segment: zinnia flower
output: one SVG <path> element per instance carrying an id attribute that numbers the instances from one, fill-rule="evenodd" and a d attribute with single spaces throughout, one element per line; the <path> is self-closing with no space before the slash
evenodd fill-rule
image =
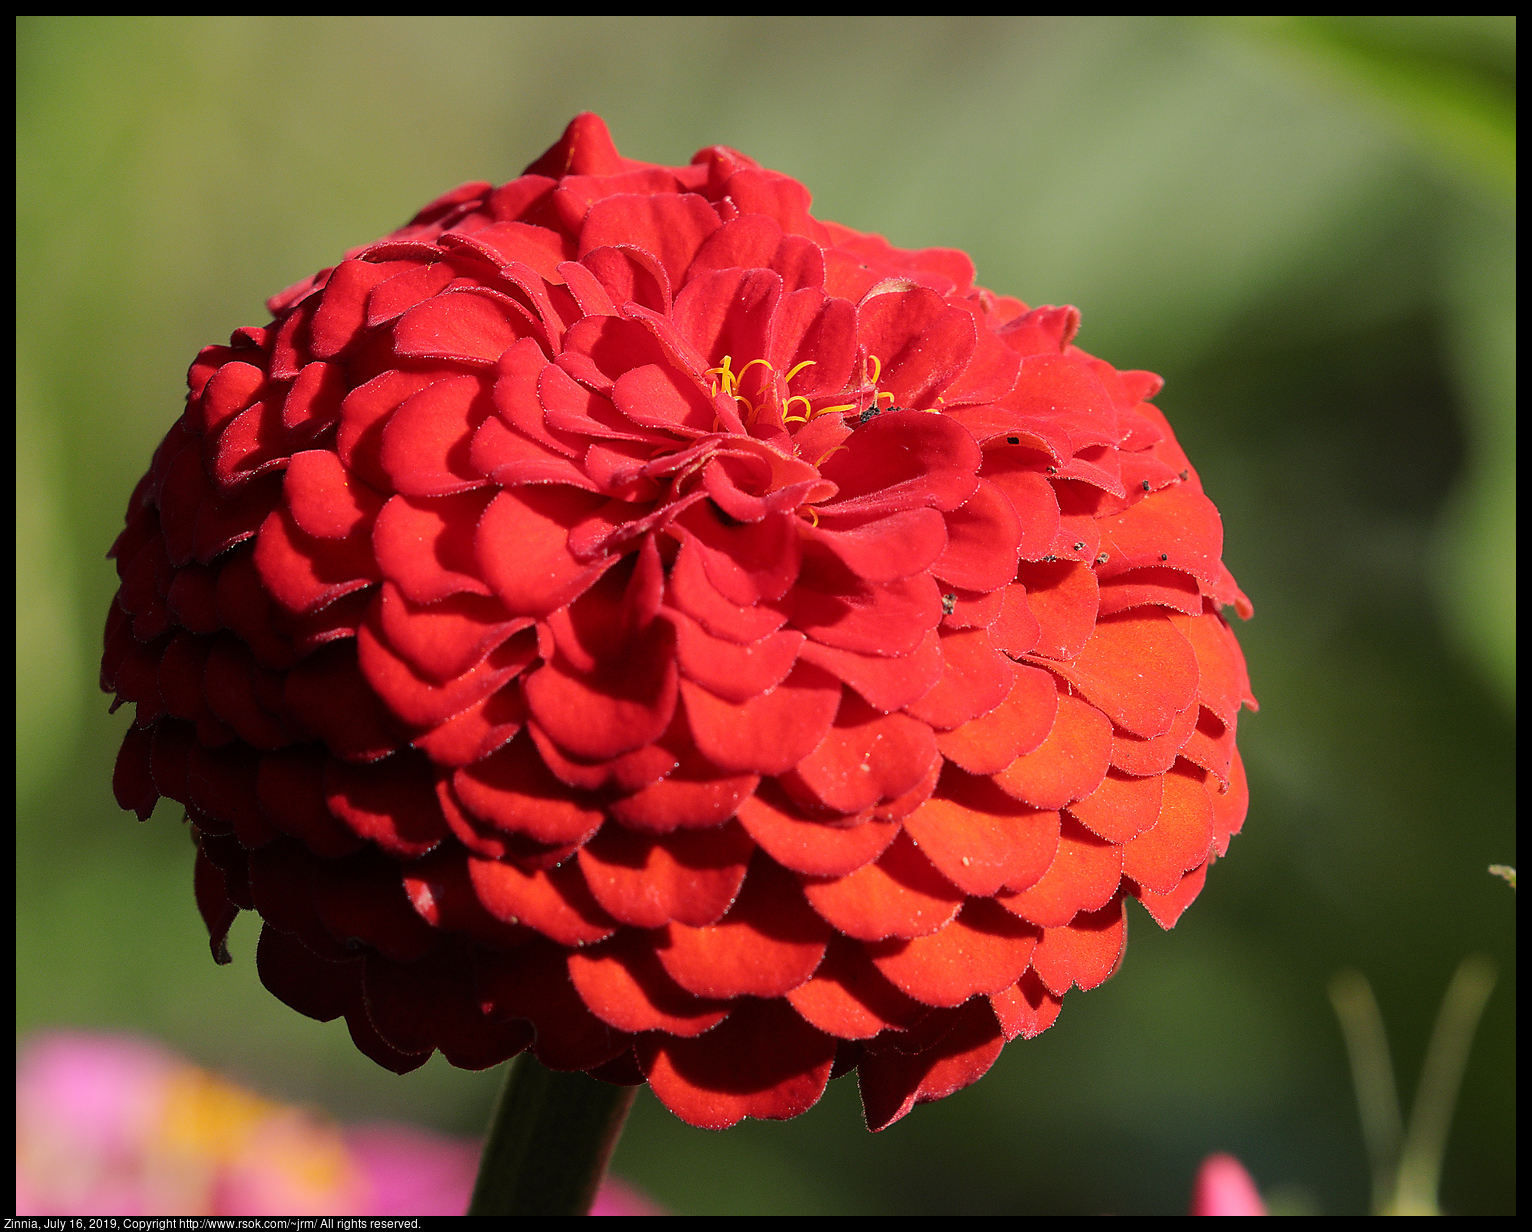
<path id="1" fill-rule="evenodd" d="M 1152 398 L 1160 378 L 1116 369 L 1073 346 L 1076 309 L 1027 306 L 974 285 L 970 259 L 951 249 L 906 250 L 811 216 L 805 187 L 721 146 L 672 168 L 621 158 L 599 118 L 584 114 L 518 180 L 456 188 L 399 230 L 268 301 L 273 321 L 204 350 L 190 368 L 188 403 L 134 494 L 114 555 L 123 581 L 107 622 L 103 686 L 138 707 L 114 772 L 117 800 L 146 818 L 160 795 L 184 804 L 197 842 L 196 893 L 218 959 L 239 909 L 263 916 L 256 966 L 268 989 L 303 1014 L 345 1020 L 363 1052 L 402 1073 L 440 1049 L 454 1065 L 486 1068 L 530 1046 L 543 1065 L 650 1088 L 675 1114 L 698 1127 L 801 1114 L 834 1075 L 856 1067 L 871 1128 L 978 1079 L 1006 1042 L 1050 1027 L 1068 988 L 1098 986 L 1120 963 L 1128 895 L 1168 928 L 1197 894 L 1247 810 L 1235 730 L 1249 681 L 1223 609 L 1251 610 L 1221 561 L 1222 523 Z"/>

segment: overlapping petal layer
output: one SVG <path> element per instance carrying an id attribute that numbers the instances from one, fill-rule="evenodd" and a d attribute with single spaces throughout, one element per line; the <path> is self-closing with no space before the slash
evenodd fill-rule
<path id="1" fill-rule="evenodd" d="M 1243 823 L 1247 794 L 1234 736 L 1239 709 L 1255 702 L 1224 609 L 1251 610 L 1221 562 L 1222 526 L 1152 398 L 1158 378 L 1114 369 L 1073 346 L 1074 309 L 1033 308 L 975 286 L 968 258 L 948 250 L 907 251 L 812 217 L 803 186 L 718 146 L 673 169 L 621 158 L 598 118 L 585 114 L 517 181 L 455 189 L 405 227 L 269 301 L 273 322 L 203 351 L 190 370 L 187 409 L 158 450 L 113 549 L 122 583 L 108 618 L 102 685 L 137 708 L 113 778 L 119 802 L 146 818 L 161 795 L 185 805 L 199 844 L 195 889 L 216 953 L 239 909 L 265 920 L 257 967 L 270 990 L 307 1015 L 345 1019 L 360 1049 L 401 1073 L 440 1049 L 455 1065 L 489 1066 L 529 1046 L 546 1065 L 651 1087 L 684 1120 L 712 1127 L 805 1111 L 832 1075 L 857 1066 L 873 1129 L 977 1079 L 1008 1040 L 1046 1030 L 1070 986 L 1094 987 L 1122 961 L 1125 895 L 1170 927 Z"/>

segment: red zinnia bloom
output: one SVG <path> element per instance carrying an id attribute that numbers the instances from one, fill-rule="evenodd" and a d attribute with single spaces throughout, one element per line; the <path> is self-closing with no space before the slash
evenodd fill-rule
<path id="1" fill-rule="evenodd" d="M 107 622 L 103 685 L 138 708 L 114 775 L 118 801 L 145 818 L 161 795 L 185 804 L 198 838 L 196 892 L 217 956 L 240 908 L 264 917 L 256 964 L 268 989 L 306 1015 L 345 1018 L 360 1049 L 401 1073 L 440 1049 L 454 1065 L 483 1068 L 530 1046 L 546 1066 L 650 1087 L 678 1116 L 699 1127 L 797 1115 L 854 1065 L 874 1129 L 981 1076 L 1006 1041 L 1047 1029 L 1069 987 L 1099 985 L 1120 962 L 1127 894 L 1170 927 L 1246 815 L 1235 719 L 1251 698 L 1243 658 L 1221 610 L 1250 608 L 1221 562 L 1221 520 L 1151 398 L 1159 378 L 1116 369 L 1070 345 L 1079 314 L 991 294 L 960 251 L 909 251 L 811 216 L 804 186 L 719 146 L 674 169 L 621 158 L 599 119 L 585 114 L 516 181 L 465 185 L 428 206 L 407 226 L 269 301 L 273 322 L 203 351 L 189 371 L 190 399 L 134 494 L 114 555 L 123 581 Z"/>

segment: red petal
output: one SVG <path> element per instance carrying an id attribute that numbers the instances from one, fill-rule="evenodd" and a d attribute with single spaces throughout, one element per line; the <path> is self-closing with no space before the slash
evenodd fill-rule
<path id="1" fill-rule="evenodd" d="M 215 962 L 223 966 L 232 961 L 227 949 L 227 935 L 241 909 L 228 898 L 224 874 L 210 859 L 199 843 L 194 872 L 194 894 L 198 908 L 208 930 L 210 949 Z M 329 1018 L 334 1017 L 341 1011 L 337 1009 Z M 294 940 L 293 944 L 302 949 L 301 945 Z"/>
<path id="2" fill-rule="evenodd" d="M 1067 805 L 1068 812 L 1094 833 L 1112 843 L 1124 843 L 1155 825 L 1161 810 L 1163 799 L 1163 776 L 1131 777 L 1114 768 L 1109 770 L 1094 792 Z"/>
<path id="3" fill-rule="evenodd" d="M 526 710 L 519 686 L 510 685 L 472 705 L 429 732 L 417 737 L 412 743 L 440 766 L 457 767 L 470 764 L 488 756 L 515 736 L 526 721 Z"/>
<path id="4" fill-rule="evenodd" d="M 775 786 L 768 784 L 739 804 L 738 819 L 753 840 L 777 862 L 794 871 L 811 876 L 843 876 L 853 872 L 879 857 L 900 832 L 899 822 L 870 819 L 853 826 L 840 826 L 805 812 Z"/>
<path id="5" fill-rule="evenodd" d="M 348 539 L 321 539 L 303 533 L 288 510 L 278 509 L 265 520 L 255 544 L 254 562 L 269 595 L 291 613 L 310 614 L 347 594 L 364 589 L 382 579 L 374 560 L 368 537 L 363 533 Z"/>
<path id="6" fill-rule="evenodd" d="M 1042 629 L 1031 652 L 1050 659 L 1067 660 L 1075 658 L 1085 647 L 1096 627 L 1099 605 L 1099 589 L 1094 571 L 1088 566 L 1074 562 L 1022 563 L 1017 579 L 1024 584 L 1027 607 Z"/>
<path id="7" fill-rule="evenodd" d="M 1200 893 L 1205 883 L 1208 864 L 1207 862 L 1183 876 L 1174 888 L 1167 893 L 1162 894 L 1140 887 L 1132 891 L 1160 927 L 1167 930 L 1174 927 L 1183 912 Z"/>
<path id="8" fill-rule="evenodd" d="M 935 580 L 925 574 L 890 583 L 831 591 L 816 590 L 812 585 L 799 585 L 789 596 L 792 624 L 820 643 L 855 652 L 893 657 L 907 655 L 917 648 L 925 632 L 938 626 L 942 616 L 940 594 Z"/>
<path id="9" fill-rule="evenodd" d="M 435 796 L 433 773 L 424 758 L 410 750 L 369 765 L 355 766 L 331 757 L 324 768 L 325 799 L 330 812 L 359 836 L 372 841 L 389 854 L 404 859 L 416 858 L 432 849 L 449 833 Z"/>
<path id="10" fill-rule="evenodd" d="M 944 757 L 972 774 L 988 775 L 1003 771 L 1020 756 L 1038 749 L 1052 728 L 1058 711 L 1058 694 L 1051 674 L 1026 665 L 1015 665 L 1015 681 L 1007 697 L 992 711 L 950 730 L 936 733 L 937 745 Z"/>
<path id="11" fill-rule="evenodd" d="M 1069 923 L 1079 911 L 1094 911 L 1105 905 L 1115 892 L 1121 878 L 1123 847 L 1095 836 L 1071 816 L 1063 819 L 1057 852 L 1051 865 L 1041 879 L 1029 888 L 1016 892 L 1008 891 L 997 895 L 996 899 L 1006 910 L 1033 923 L 1047 927 L 1057 927 Z"/>
<path id="12" fill-rule="evenodd" d="M 256 955 L 257 971 L 266 988 L 291 1008 L 320 1021 L 331 1021 L 344 1013 L 355 992 L 359 997 L 362 966 L 360 958 L 352 962 L 335 963 L 319 958 L 297 938 L 263 924 Z"/>
<path id="13" fill-rule="evenodd" d="M 1051 867 L 1058 844 L 1059 824 L 1057 811 L 1032 809 L 1008 797 L 988 779 L 970 776 L 950 766 L 943 774 L 935 795 L 903 819 L 906 832 L 941 874 L 967 895 L 989 897 L 1005 886 L 1024 887 L 1035 883 Z"/>
<path id="14" fill-rule="evenodd" d="M 805 880 L 803 894 L 815 910 L 842 934 L 872 943 L 887 938 L 910 938 L 932 933 L 948 925 L 963 904 L 963 893 L 942 877 L 906 835 L 901 834 L 876 861 L 830 881 Z"/>
<path id="15" fill-rule="evenodd" d="M 358 670 L 354 639 L 330 644 L 307 658 L 286 676 L 283 686 L 283 697 L 289 712 L 304 732 L 323 742 L 337 757 L 360 762 L 373 762 L 395 751 L 406 741 L 398 734 L 396 722 Z"/>
<path id="16" fill-rule="evenodd" d="M 1036 749 L 1018 758 L 1010 767 L 994 776 L 994 781 L 1012 797 L 1039 808 L 1059 808 L 1096 790 L 1107 772 L 1112 744 L 1112 727 L 1109 719 L 1093 706 L 1070 694 L 1059 694 L 1056 718 L 1046 739 Z"/>
<path id="17" fill-rule="evenodd" d="M 338 858 L 358 850 L 364 841 L 331 814 L 326 802 L 325 777 L 326 758 L 322 750 L 310 747 L 263 755 L 257 774 L 256 792 L 258 802 L 267 819 L 284 832 L 303 842 L 312 853 L 325 858 Z"/>
<path id="18" fill-rule="evenodd" d="M 795 664 L 798 652 L 805 640 L 802 634 L 792 630 L 783 630 L 746 645 L 714 637 L 688 616 L 673 611 L 666 613 L 676 632 L 676 653 L 679 667 L 683 675 L 723 700 L 739 704 L 773 688 L 785 679 Z"/>
<path id="19" fill-rule="evenodd" d="M 1113 974 L 1120 964 L 1126 943 L 1126 919 L 1120 894 L 1099 911 L 1079 914 L 1070 924 L 1057 928 L 1046 928 L 1032 958 L 1032 967 L 1049 991 L 1061 998 L 1073 984 L 1085 990 L 1097 987 Z"/>
<path id="20" fill-rule="evenodd" d="M 581 998 L 599 1018 L 619 1030 L 627 1032 L 661 1031 L 676 1037 L 691 1037 L 710 1030 L 730 1014 L 730 1004 L 695 997 L 670 979 L 659 962 L 648 939 L 630 930 L 622 930 L 617 936 L 592 949 L 570 953 L 567 961 L 570 979 Z"/>
<path id="21" fill-rule="evenodd" d="M 497 601 L 488 597 L 461 593 L 430 604 L 417 604 L 406 598 L 396 584 L 385 581 L 378 605 L 378 627 L 391 650 L 405 659 L 416 674 L 442 685 L 478 665 L 486 655 L 531 623 L 529 619 L 507 620 Z"/>
<path id="22" fill-rule="evenodd" d="M 1160 736 L 1147 739 L 1119 731 L 1113 733 L 1112 765 L 1128 773 L 1137 776 L 1160 774 L 1169 769 L 1189 740 L 1194 730 L 1201 707 L 1192 704 L 1178 715 L 1169 731 Z"/>
<path id="23" fill-rule="evenodd" d="M 475 893 L 488 911 L 503 922 L 531 927 L 561 946 L 580 946 L 600 941 L 614 932 L 616 925 L 599 906 L 586 885 L 577 862 L 569 861 L 552 869 L 527 872 L 511 862 L 469 858 L 468 866 Z"/>
<path id="24" fill-rule="evenodd" d="M 1017 671 L 1016 665 L 992 645 L 986 629 L 950 630 L 941 632 L 941 647 L 944 663 L 943 677 L 924 697 L 906 707 L 907 713 L 936 728 L 950 730 L 996 709 L 1010 693 Z"/>
<path id="25" fill-rule="evenodd" d="M 1151 493 L 1119 513 L 1101 519 L 1102 549 L 1110 558 L 1100 567 L 1103 579 L 1148 566 L 1163 566 L 1190 574 L 1210 590 L 1217 584 L 1223 536 L 1222 524 L 1214 504 L 1204 495 L 1182 484 Z"/>
<path id="26" fill-rule="evenodd" d="M 976 474 L 984 457 L 969 431 L 945 416 L 906 410 L 878 416 L 846 439 L 847 448 L 827 459 L 820 467 L 821 474 L 839 488 L 835 501 L 827 503 L 825 511 L 838 517 L 866 513 L 892 513 L 904 509 L 930 507 L 946 512 L 958 508 L 974 494 L 979 485 Z"/>
<path id="27" fill-rule="evenodd" d="M 1147 889 L 1163 894 L 1169 894 L 1180 881 L 1184 872 L 1205 862 L 1214 841 L 1213 808 L 1201 782 L 1202 772 L 1181 763 L 1159 779 L 1163 784 L 1163 799 L 1156 823 L 1123 846 L 1123 873 Z"/>
<path id="28" fill-rule="evenodd" d="M 536 641 L 530 632 L 506 641 L 468 671 L 441 686 L 417 673 L 408 662 L 397 655 L 381 635 L 378 605 L 374 604 L 357 636 L 358 664 L 368 683 L 388 707 L 393 717 L 415 728 L 432 728 L 495 692 L 522 672 L 536 655 Z"/>
<path id="29" fill-rule="evenodd" d="M 904 794 L 922 780 L 938 755 L 934 738 L 926 724 L 902 714 L 880 715 L 853 693 L 844 692 L 835 722 L 817 748 L 780 779 L 787 791 L 810 807 L 816 804 L 843 814 L 853 814 Z"/>
<path id="30" fill-rule="evenodd" d="M 331 539 L 344 539 L 360 531 L 367 532 L 385 499 L 347 472 L 335 454 L 327 450 L 312 450 L 293 454 L 284 476 L 284 491 L 295 521 L 300 529 L 312 536 Z"/>
<path id="31" fill-rule="evenodd" d="M 928 629 L 912 653 L 894 658 L 841 649 L 813 641 L 805 642 L 799 652 L 800 660 L 821 667 L 849 685 L 878 712 L 885 713 L 900 709 L 924 696 L 940 680 L 944 665 L 939 637 L 936 629 Z"/>
<path id="32" fill-rule="evenodd" d="M 946 514 L 947 546 L 932 568 L 936 576 L 955 586 L 982 592 L 993 591 L 1011 582 L 1015 578 L 1022 525 L 1010 501 L 997 486 L 980 478 L 978 489 L 964 505 Z"/>
<path id="33" fill-rule="evenodd" d="M 743 645 L 752 643 L 780 628 L 786 615 L 776 607 L 763 604 L 736 604 L 724 596 L 709 577 L 703 560 L 707 548 L 694 536 L 685 536 L 670 571 L 667 589 L 667 601 L 678 610 L 685 612 L 712 635 Z"/>
<path id="34" fill-rule="evenodd" d="M 970 899 L 956 918 L 935 933 L 906 940 L 894 938 L 868 946 L 869 956 L 880 971 L 903 991 L 924 1004 L 949 1007 L 960 1005 L 975 993 L 995 993 L 1015 983 L 1027 969 L 1040 931 L 1006 912 L 990 899 Z"/>
<path id="35" fill-rule="evenodd" d="M 704 198 L 691 193 L 645 195 L 622 193 L 594 202 L 580 231 L 579 251 L 581 256 L 600 246 L 620 245 L 636 247 L 658 258 L 669 276 L 672 286 L 681 286 L 684 275 L 706 239 L 721 226 L 717 213 Z"/>
<path id="36" fill-rule="evenodd" d="M 1170 731 L 1178 715 L 1196 700 L 1199 673 L 1193 648 L 1164 614 L 1153 609 L 1138 609 L 1098 621 L 1095 632 L 1085 649 L 1069 663 L 1041 663 L 1069 682 L 1120 727 L 1141 737 L 1155 737 Z"/>
<path id="37" fill-rule="evenodd" d="M 496 1020 L 521 1018 L 530 1021 L 536 1029 L 535 1055 L 543 1065 L 558 1071 L 587 1070 L 620 1055 L 632 1046 L 632 1037 L 613 1029 L 590 1012 L 569 980 L 566 952 L 557 946 L 540 941 L 506 954 L 479 948 L 475 952 L 475 980 L 484 1013 Z"/>
<path id="38" fill-rule="evenodd" d="M 1049 992 L 1035 971 L 1028 971 L 1014 986 L 990 996 L 989 1000 L 1001 1025 L 1005 1041 L 1009 1042 L 1017 1038 L 1033 1039 L 1056 1022 L 1063 1000 Z"/>
<path id="39" fill-rule="evenodd" d="M 923 571 L 941 558 L 944 562 L 950 549 L 947 520 L 958 517 L 961 510 L 944 516 L 935 509 L 909 509 L 842 529 L 827 518 L 822 526 L 809 531 L 808 539 L 823 550 L 827 550 L 854 575 L 867 582 L 895 581 Z M 947 576 L 939 567 L 938 576 Z"/>
<path id="40" fill-rule="evenodd" d="M 1025 587 L 1020 584 L 1012 584 L 997 592 L 1002 600 L 999 615 L 987 626 L 994 646 L 1014 658 L 1032 652 L 1040 641 L 1042 633 L 1040 623 L 1031 610 Z"/>
<path id="41" fill-rule="evenodd" d="M 1241 830 L 1248 808 L 1248 788 L 1241 757 L 1235 748 L 1232 759 L 1230 777 L 1227 787 L 1215 786 L 1210 778 L 1205 785 L 1214 809 L 1214 826 L 1217 837 L 1217 852 L 1220 856 L 1226 853 L 1230 837 Z"/>
<path id="42" fill-rule="evenodd" d="M 861 944 L 838 935 L 832 937 L 824 959 L 810 980 L 787 993 L 787 999 L 804 1019 L 817 1028 L 843 1040 L 871 1039 L 884 1030 L 899 1030 L 918 1022 L 930 1009 L 900 992 L 874 967 Z"/>
<path id="43" fill-rule="evenodd" d="M 858 336 L 868 353 L 883 360 L 879 386 L 893 395 L 895 404 L 924 411 L 933 407 L 939 394 L 966 368 L 976 345 L 977 330 L 973 319 L 963 310 L 948 307 L 939 295 L 926 288 L 871 295 L 858 305 Z"/>
<path id="44" fill-rule="evenodd" d="M 962 1010 L 957 1023 L 935 1046 L 919 1054 L 907 1055 L 894 1049 L 869 1055 L 858 1065 L 858 1080 L 868 1128 L 876 1132 L 888 1127 L 908 1113 L 915 1104 L 943 1099 L 976 1081 L 990 1069 L 1006 1041 L 988 1002 L 976 999 Z"/>
<path id="45" fill-rule="evenodd" d="M 678 673 L 671 649 L 669 626 L 657 622 L 630 646 L 631 659 L 608 659 L 589 672 L 578 672 L 562 654 L 528 676 L 523 687 L 530 712 L 541 728 L 559 745 L 577 757 L 593 761 L 607 760 L 654 743 L 666 730 L 676 709 Z"/>
<path id="46" fill-rule="evenodd" d="M 755 844 L 738 824 L 731 822 L 711 829 L 680 830 L 658 837 L 636 834 L 619 825 L 607 825 L 577 853 L 586 883 L 602 907 L 621 923 L 644 929 L 657 928 L 673 920 L 698 928 L 715 923 L 730 909 L 740 891 Z"/>
<path id="47" fill-rule="evenodd" d="M 584 842 L 602 825 L 603 815 L 596 801 L 571 792 L 547 770 L 529 736 L 521 735 L 482 761 L 457 771 L 453 777 L 453 790 L 464 808 L 499 831 L 524 834 L 548 846 Z"/>
<path id="48" fill-rule="evenodd" d="M 591 565 L 574 557 L 568 547 L 568 530 L 592 514 L 603 502 L 603 498 L 565 485 L 522 487 L 500 492 L 489 504 L 478 523 L 474 543 L 478 572 L 501 600 L 510 615 L 543 616 L 564 606 L 588 588 L 616 558 Z"/>
<path id="49" fill-rule="evenodd" d="M 1235 745 L 1235 729 L 1224 725 L 1207 706 L 1199 706 L 1196 727 L 1181 750 L 1181 756 L 1207 770 L 1224 784 L 1229 782 Z"/>
<path id="50" fill-rule="evenodd" d="M 1186 615 L 1200 615 L 1203 606 L 1202 595 L 1196 580 L 1188 574 L 1165 567 L 1146 567 L 1101 579 L 1098 615 L 1105 616 L 1136 607 L 1151 605 L 1164 607 Z"/>
<path id="51" fill-rule="evenodd" d="M 728 998 L 742 996 L 777 997 L 808 980 L 821 960 L 832 930 L 809 909 L 793 876 L 763 856 L 756 856 L 734 907 L 718 923 L 697 929 L 674 921 L 668 925 L 668 938 L 655 947 L 667 972 L 683 987 L 698 996 Z"/>
<path id="52" fill-rule="evenodd" d="M 790 769 L 816 748 L 832 724 L 842 692 L 840 683 L 823 670 L 800 662 L 781 685 L 738 706 L 727 703 L 684 679 L 680 685 L 693 738 L 704 757 L 723 770 L 778 774 Z"/>
<path id="53" fill-rule="evenodd" d="M 490 590 L 479 577 L 474 548 L 475 530 L 491 497 L 488 492 L 476 491 L 437 498 L 393 497 L 382 509 L 373 528 L 373 545 L 382 574 L 398 586 L 403 595 L 415 603 L 430 604 L 460 593 L 490 595 Z"/>
<path id="54" fill-rule="evenodd" d="M 1235 728 L 1241 704 L 1256 708 L 1250 689 L 1244 658 L 1232 631 L 1220 615 L 1211 612 L 1187 618 L 1173 617 L 1172 622 L 1193 647 L 1199 668 L 1198 698 L 1229 728 Z"/>
<path id="55" fill-rule="evenodd" d="M 440 359 L 491 367 L 509 347 L 532 332 L 530 321 L 511 311 L 511 301 L 497 302 L 483 294 L 448 294 L 439 295 L 412 308 L 402 316 L 394 327 L 394 344 L 397 355 L 414 359 Z"/>
<path id="56" fill-rule="evenodd" d="M 493 410 L 487 384 L 476 376 L 460 376 L 440 380 L 409 396 L 398 408 L 382 430 L 380 460 L 396 491 L 411 496 L 442 496 L 484 485 L 484 476 L 471 464 L 470 453 L 474 433 Z"/>
<path id="57" fill-rule="evenodd" d="M 1050 553 L 1061 529 L 1059 506 L 1052 484 L 1028 462 L 1024 467 L 1017 458 L 1014 465 L 1010 455 L 1025 453 L 1035 458 L 1035 451 L 1019 447 L 1002 446 L 986 449 L 983 477 L 1000 489 L 1008 499 L 1017 517 L 1019 529 L 1018 556 L 1021 561 L 1036 561 Z"/>
<path id="58" fill-rule="evenodd" d="M 836 1052 L 836 1040 L 806 1024 L 782 1001 L 745 1001 L 717 1028 L 689 1040 L 653 1033 L 642 1036 L 636 1046 L 640 1064 L 656 1097 L 687 1124 L 710 1129 L 726 1129 L 745 1117 L 783 1120 L 802 1114 L 817 1102 L 827 1083 Z"/>

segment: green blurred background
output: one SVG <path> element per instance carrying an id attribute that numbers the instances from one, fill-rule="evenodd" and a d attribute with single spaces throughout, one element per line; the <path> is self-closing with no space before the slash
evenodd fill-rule
<path id="1" fill-rule="evenodd" d="M 258 986 L 250 915 L 234 931 L 232 968 L 213 966 L 191 895 L 192 850 L 171 804 L 141 827 L 112 803 L 109 773 L 129 712 L 110 716 L 95 683 L 103 617 L 117 582 L 104 554 L 155 445 L 182 408 L 185 369 L 199 346 L 266 319 L 262 299 L 406 220 L 421 204 L 465 179 L 509 180 L 582 108 L 601 112 L 625 155 L 678 164 L 704 144 L 730 144 L 810 185 L 818 214 L 905 245 L 966 248 L 984 285 L 1030 302 L 1078 304 L 1088 351 L 1166 376 L 1162 406 L 1226 520 L 1226 559 L 1258 610 L 1239 631 L 1262 710 L 1240 726 L 1253 799 L 1247 827 L 1177 930 L 1164 935 L 1135 907 L 1125 968 L 1099 991 L 1071 994 L 1053 1031 L 1007 1048 L 986 1080 L 874 1137 L 862 1125 L 853 1080 L 838 1081 L 806 1117 L 712 1134 L 683 1126 L 644 1092 L 617 1154 L 616 1169 L 677 1213 L 1178 1213 L 1205 1153 L 1233 1150 L 1281 1210 L 1362 1213 L 1369 1179 L 1341 1038 L 1324 993 L 1333 971 L 1355 965 L 1375 984 L 1408 1106 L 1439 1000 L 1460 957 L 1484 951 L 1501 969 L 1469 1067 L 1445 1162 L 1443 1206 L 1458 1213 L 1514 1210 L 1514 892 L 1484 870 L 1514 859 L 1514 19 L 1498 17 L 1194 22 L 1165 19 L 24 18 L 18 23 L 17 696 L 17 1033 L 63 1025 L 142 1030 L 275 1096 L 319 1102 L 346 1119 L 388 1117 L 477 1134 L 500 1079 L 433 1063 L 399 1079 L 356 1054 L 341 1023 L 318 1025 L 288 1010 Z"/>

